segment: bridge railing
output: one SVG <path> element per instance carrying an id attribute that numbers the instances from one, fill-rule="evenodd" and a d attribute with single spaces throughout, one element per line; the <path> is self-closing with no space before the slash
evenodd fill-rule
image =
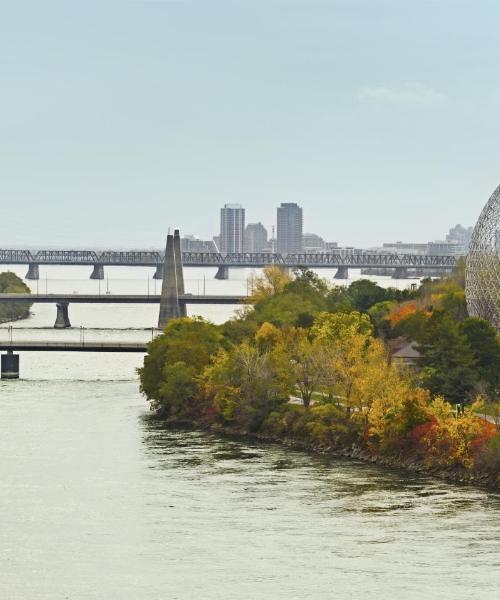
<path id="1" fill-rule="evenodd" d="M 40 264 L 84 264 L 86 265 L 98 263 L 97 257 L 97 253 L 93 251 L 81 250 L 42 250 L 37 252 L 33 258 L 33 262 Z"/>
<path id="2" fill-rule="evenodd" d="M 30 251 L 26 250 L 0 249 L 0 262 L 4 264 L 28 264 L 34 262 L 34 258 Z"/>
<path id="3" fill-rule="evenodd" d="M 104 251 L 98 255 L 97 259 L 100 264 L 107 265 L 116 265 L 123 264 L 132 265 L 136 264 L 141 265 L 155 265 L 163 263 L 164 259 L 163 255 L 156 251 Z"/>

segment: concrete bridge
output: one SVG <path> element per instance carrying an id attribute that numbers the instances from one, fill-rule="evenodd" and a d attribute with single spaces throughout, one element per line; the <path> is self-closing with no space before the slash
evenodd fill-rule
<path id="1" fill-rule="evenodd" d="M 57 313 L 54 327 L 59 329 L 71 327 L 69 315 L 69 304 L 161 304 L 161 295 L 117 295 L 107 294 L 103 295 L 81 294 L 0 294 L 0 303 L 17 303 L 26 304 L 47 303 L 56 305 Z M 204 305 L 235 305 L 243 303 L 248 300 L 248 296 L 232 295 L 200 295 L 184 294 L 177 297 L 177 301 L 180 312 L 186 313 L 185 308 L 187 304 Z"/>
<path id="2" fill-rule="evenodd" d="M 304 267 L 313 269 L 330 268 L 338 269 L 335 278 L 346 279 L 350 268 L 360 269 L 371 268 L 394 268 L 394 278 L 404 278 L 407 274 L 408 269 L 448 271 L 457 266 L 457 257 L 446 255 L 436 256 L 405 254 L 382 254 L 370 252 L 363 252 L 359 254 L 347 254 L 339 252 L 312 254 L 300 253 L 283 255 L 276 253 L 236 253 L 180 252 L 180 245 L 178 256 L 183 267 L 217 267 L 216 279 L 228 279 L 229 268 L 260 268 L 273 265 L 291 269 Z M 141 250 L 135 251 L 117 251 L 111 250 L 100 252 L 89 250 L 40 250 L 40 251 L 0 249 L 0 264 L 17 265 L 28 265 L 27 279 L 34 280 L 39 279 L 39 265 L 84 265 L 92 267 L 90 279 L 105 279 L 104 268 L 108 266 L 132 266 L 153 267 L 155 271 L 153 277 L 157 279 L 163 279 L 165 264 L 165 253 L 158 251 Z"/>
<path id="3" fill-rule="evenodd" d="M 52 351 L 85 352 L 144 353 L 147 351 L 147 343 L 123 342 L 124 343 L 113 342 L 70 342 L 52 341 L 48 342 L 40 341 L 20 341 L 18 342 L 0 342 L 0 351 L 6 351 L 11 354 L 14 351 Z"/>
<path id="4" fill-rule="evenodd" d="M 19 379 L 19 373 L 20 355 L 14 352 L 24 351 L 75 352 L 99 352 L 128 353 L 146 353 L 148 344 L 144 343 L 122 342 L 124 343 L 110 342 L 62 342 L 52 341 L 48 342 L 38 341 L 22 341 L 20 342 L 0 342 L 0 351 L 6 351 L 6 354 L 1 354 L 1 379 Z"/>

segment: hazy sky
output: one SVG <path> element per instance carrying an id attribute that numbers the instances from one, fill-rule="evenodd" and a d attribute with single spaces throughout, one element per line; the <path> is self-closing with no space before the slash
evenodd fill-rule
<path id="1" fill-rule="evenodd" d="M 496 0 L 197 0 L 43 2 L 0 2 L 0 248 L 11 245 L 78 246 L 162 246 L 169 225 L 208 238 L 218 231 L 220 206 L 238 201 L 247 208 L 247 222 L 260 220 L 271 230 L 279 202 L 297 202 L 304 207 L 305 229 L 344 244 L 368 246 L 391 240 L 425 241 L 444 237 L 451 224 L 473 224 L 500 178 L 500 3 Z"/>

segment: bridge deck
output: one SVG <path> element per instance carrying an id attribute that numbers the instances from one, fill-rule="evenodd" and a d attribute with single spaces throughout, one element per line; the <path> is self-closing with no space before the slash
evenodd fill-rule
<path id="1" fill-rule="evenodd" d="M 110 294 L 97 295 L 87 294 L 0 294 L 0 302 L 17 303 L 59 303 L 63 302 L 70 303 L 120 304 L 127 303 L 144 304 L 160 304 L 161 295 L 132 295 Z M 246 301 L 249 297 L 240 295 L 194 295 L 186 294 L 179 297 L 179 302 L 187 304 L 239 304 Z"/>
<path id="2" fill-rule="evenodd" d="M 146 343 L 128 342 L 119 343 L 113 342 L 64 342 L 52 341 L 48 342 L 38 341 L 21 341 L 17 342 L 0 342 L 0 351 L 49 351 L 92 352 L 119 352 L 117 353 L 128 352 L 145 353 L 147 349 Z"/>
<path id="3" fill-rule="evenodd" d="M 363 268 L 372 267 L 413 267 L 442 269 L 456 266 L 459 257 L 448 255 L 386 254 L 365 251 L 357 254 L 346 254 L 339 252 L 319 253 L 315 254 L 297 253 L 284 255 L 277 253 L 234 253 L 224 254 L 213 252 L 182 252 L 182 263 L 184 267 L 190 266 L 195 267 L 218 266 L 260 268 L 269 265 L 278 265 L 292 267 L 330 268 L 341 267 Z M 0 249 L 0 264 L 72 265 L 131 266 L 141 266 L 156 267 L 164 265 L 164 253 L 160 251 L 141 250 L 133 251 L 119 251 L 111 250 L 100 252 L 89 250 L 43 250 L 32 252 L 28 250 Z"/>

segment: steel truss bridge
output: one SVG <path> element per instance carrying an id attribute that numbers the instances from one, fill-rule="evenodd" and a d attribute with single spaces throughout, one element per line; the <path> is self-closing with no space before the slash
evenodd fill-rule
<path id="1" fill-rule="evenodd" d="M 458 257 L 448 255 L 382 254 L 369 252 L 358 254 L 328 253 L 314 254 L 301 253 L 284 255 L 275 253 L 232 253 L 228 254 L 196 252 L 182 252 L 182 266 L 201 267 L 205 266 L 222 267 L 242 267 L 257 268 L 272 265 L 294 268 L 308 267 L 313 268 L 389 268 L 452 269 L 457 265 Z M 88 250 L 43 250 L 37 251 L 0 249 L 0 264 L 17 265 L 57 265 L 118 266 L 137 266 L 164 267 L 164 253 L 157 251 L 110 251 L 99 252 Z"/>

